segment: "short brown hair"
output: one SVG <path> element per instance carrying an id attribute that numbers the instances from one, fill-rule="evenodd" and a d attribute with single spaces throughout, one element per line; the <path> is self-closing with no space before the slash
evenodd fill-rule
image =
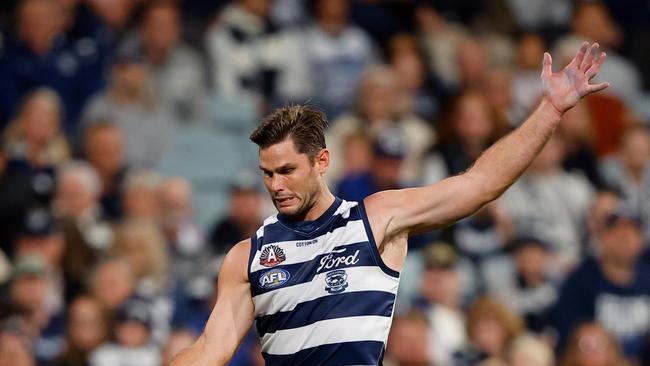
<path id="1" fill-rule="evenodd" d="M 327 118 L 323 111 L 312 105 L 287 105 L 274 111 L 264 118 L 259 126 L 250 136 L 250 140 L 257 144 L 262 149 L 263 149 L 283 141 L 288 138 L 292 139 L 296 148 L 299 153 L 306 153 L 312 162 L 316 155 L 321 149 L 326 148 L 324 133 L 327 126 Z"/>

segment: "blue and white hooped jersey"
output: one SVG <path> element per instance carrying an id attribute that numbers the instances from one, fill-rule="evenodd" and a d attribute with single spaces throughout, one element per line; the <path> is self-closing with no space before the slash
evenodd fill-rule
<path id="1" fill-rule="evenodd" d="M 373 237 L 363 203 L 344 201 L 337 198 L 331 207 L 315 221 L 303 222 L 290 222 L 279 214 L 268 218 L 253 237 L 248 266 L 249 277 L 258 333 L 260 337 L 263 355 L 267 365 L 375 365 L 381 364 L 391 323 L 399 281 L 399 273 L 389 268 L 383 263 Z"/>

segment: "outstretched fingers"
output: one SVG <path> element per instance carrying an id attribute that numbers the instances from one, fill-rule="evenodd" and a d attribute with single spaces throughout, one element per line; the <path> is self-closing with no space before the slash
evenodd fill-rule
<path id="1" fill-rule="evenodd" d="M 597 75 L 606 57 L 606 53 L 605 52 L 601 52 L 598 58 L 595 63 L 593 63 L 585 73 L 586 77 L 590 80 Z"/>
<path id="2" fill-rule="evenodd" d="M 579 69 L 584 72 L 590 68 L 599 52 L 599 44 L 594 42 L 591 46 L 583 59 L 582 63 L 580 65 Z"/>
<path id="3" fill-rule="evenodd" d="M 589 43 L 585 41 L 581 45 L 576 54 L 576 55 L 567 67 L 575 66 L 576 68 L 580 67 L 582 63 L 586 53 L 589 47 Z"/>

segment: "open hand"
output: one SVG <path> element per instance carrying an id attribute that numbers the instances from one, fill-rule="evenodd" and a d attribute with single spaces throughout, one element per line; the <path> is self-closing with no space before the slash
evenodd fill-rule
<path id="1" fill-rule="evenodd" d="M 605 52 L 599 52 L 599 47 L 598 43 L 594 43 L 590 46 L 588 42 L 584 42 L 579 49 L 573 59 L 561 72 L 552 73 L 552 59 L 549 53 L 544 54 L 543 66 L 541 77 L 544 96 L 557 110 L 558 112 L 562 113 L 576 105 L 579 100 L 586 95 L 602 90 L 609 86 L 609 82 L 604 82 L 596 84 L 589 84 L 589 81 L 596 76 L 606 56 Z"/>

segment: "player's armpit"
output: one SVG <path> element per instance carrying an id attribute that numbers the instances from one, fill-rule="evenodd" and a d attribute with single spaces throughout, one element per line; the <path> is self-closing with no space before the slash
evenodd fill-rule
<path id="1" fill-rule="evenodd" d="M 251 244 L 250 240 L 245 240 L 234 246 L 224 259 L 219 273 L 217 301 L 208 321 L 204 331 L 194 344 L 180 353 L 172 362 L 172 366 L 204 366 L 226 365 L 231 358 L 252 324 L 254 316 L 254 312 L 247 272 L 247 267 Z"/>

